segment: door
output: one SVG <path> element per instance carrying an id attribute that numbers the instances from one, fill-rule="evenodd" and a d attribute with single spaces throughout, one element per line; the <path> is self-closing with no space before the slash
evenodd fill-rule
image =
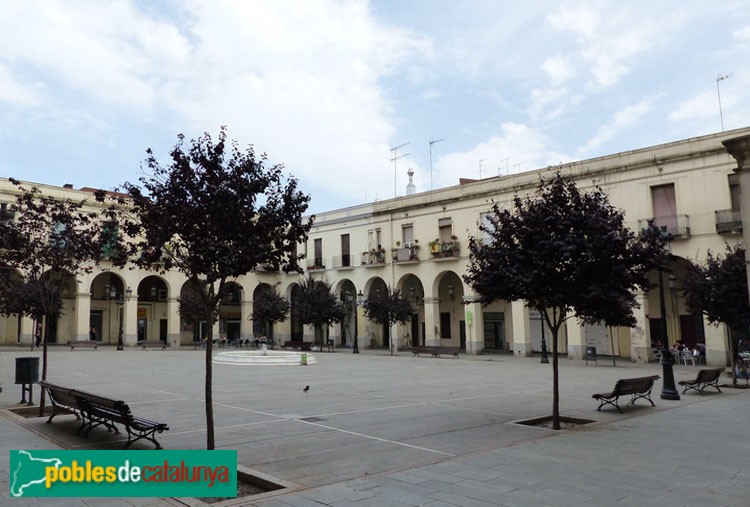
<path id="1" fill-rule="evenodd" d="M 138 318 L 137 323 L 137 341 L 143 341 L 147 340 L 147 326 L 148 320 L 145 318 Z"/>
<path id="2" fill-rule="evenodd" d="M 464 320 L 460 320 L 459 323 L 460 348 L 465 350 L 466 348 L 466 324 Z"/>
<path id="3" fill-rule="evenodd" d="M 227 321 L 227 339 L 229 343 L 235 343 L 239 342 L 240 338 L 240 321 L 235 320 Z"/>
<path id="4" fill-rule="evenodd" d="M 411 346 L 420 346 L 419 325 L 419 318 L 418 314 L 412 314 L 411 321 Z"/>
<path id="5" fill-rule="evenodd" d="M 349 234 L 342 234 L 341 237 L 342 266 L 345 267 L 351 266 L 350 247 L 350 238 Z"/>
<path id="6" fill-rule="evenodd" d="M 94 310 L 90 312 L 90 318 L 89 329 L 96 328 L 96 341 L 103 341 L 104 336 L 103 317 L 101 310 Z M 111 327 L 107 330 L 111 329 Z"/>
<path id="7" fill-rule="evenodd" d="M 160 339 L 163 343 L 167 341 L 167 337 L 168 319 L 160 319 L 159 326 L 159 335 Z"/>

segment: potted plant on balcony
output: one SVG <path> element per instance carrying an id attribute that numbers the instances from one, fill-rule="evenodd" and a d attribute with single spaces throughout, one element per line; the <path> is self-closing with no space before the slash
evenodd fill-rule
<path id="1" fill-rule="evenodd" d="M 430 248 L 432 254 L 436 254 L 440 253 L 440 240 L 436 238 L 435 240 L 429 242 L 428 245 Z"/>

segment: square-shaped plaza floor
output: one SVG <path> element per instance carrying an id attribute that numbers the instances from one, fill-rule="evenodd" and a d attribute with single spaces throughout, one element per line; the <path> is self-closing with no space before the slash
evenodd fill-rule
<path id="1" fill-rule="evenodd" d="M 393 357 L 382 351 L 367 351 L 358 355 L 340 349 L 333 353 L 313 352 L 319 363 L 306 366 L 213 365 L 213 382 L 216 449 L 237 449 L 239 464 L 291 483 L 293 488 L 278 496 L 256 501 L 258 505 L 303 505 L 307 500 L 332 505 L 582 505 L 644 505 L 643 498 L 681 502 L 692 489 L 702 500 L 694 505 L 750 505 L 750 481 L 746 471 L 750 449 L 744 437 L 749 392 L 723 388 L 724 393 L 686 394 L 678 401 L 660 400 L 661 380 L 657 381 L 653 396 L 656 407 L 643 400 L 619 413 L 610 407 L 599 412 L 591 394 L 610 391 L 617 379 L 662 374 L 660 365 L 600 360 L 596 365 L 560 358 L 560 407 L 564 416 L 595 420 L 592 424 L 561 432 L 516 424 L 519 420 L 552 414 L 552 368 L 537 359 L 499 355 L 454 359 L 417 358 L 404 351 Z M 58 384 L 124 400 L 136 415 L 168 424 L 171 430 L 157 437 L 166 449 L 205 449 L 204 350 L 68 350 L 56 346 L 50 350 L 48 380 Z M 23 420 L 13 417 L 9 432 L 32 434 L 49 442 L 50 448 L 115 449 L 122 446 L 122 436 L 95 429 L 87 440 L 74 434 L 78 426 L 73 416 L 58 416 L 49 426 L 40 418 Z M 39 356 L 38 351 L 0 350 L 1 407 L 17 406 L 21 387 L 13 384 L 14 357 Z M 675 366 L 676 381 L 695 377 L 699 366 Z M 8 449 L 23 447 L 3 443 L 6 463 Z"/>

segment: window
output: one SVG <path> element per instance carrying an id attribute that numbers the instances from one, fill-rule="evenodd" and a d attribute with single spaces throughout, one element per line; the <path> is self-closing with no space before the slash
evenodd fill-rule
<path id="1" fill-rule="evenodd" d="M 452 241 L 452 235 L 453 237 L 452 228 L 452 222 L 451 218 L 441 218 L 438 223 L 439 231 L 439 238 L 442 243 L 448 242 Z"/>
<path id="2" fill-rule="evenodd" d="M 367 241 L 367 249 L 371 251 L 377 249 L 381 244 L 381 230 L 379 228 L 375 229 L 368 230 Z"/>
<path id="3" fill-rule="evenodd" d="M 440 335 L 442 339 L 451 339 L 451 314 L 448 312 L 440 312 Z"/>
<path id="4" fill-rule="evenodd" d="M 402 226 L 402 237 L 403 245 L 405 248 L 413 246 L 414 242 L 414 229 L 412 224 L 406 224 Z"/>
<path id="5" fill-rule="evenodd" d="M 738 179 L 737 174 L 733 174 L 729 176 L 729 184 L 731 204 L 731 209 L 735 211 L 740 211 L 740 188 Z"/>
<path id="6" fill-rule="evenodd" d="M 342 266 L 346 267 L 351 266 L 350 245 L 350 234 L 341 234 L 341 246 L 342 262 Z"/>
<path id="7" fill-rule="evenodd" d="M 119 230 L 116 222 L 108 221 L 103 224 L 102 233 L 102 255 L 105 257 L 115 257 L 118 253 L 117 247 L 119 236 Z"/>
<path id="8" fill-rule="evenodd" d="M 492 212 L 480 213 L 480 225 L 490 230 L 495 230 L 489 218 L 495 214 Z M 480 230 L 478 235 L 481 240 L 486 244 L 490 243 L 492 239 L 490 234 L 484 230 Z"/>
<path id="9" fill-rule="evenodd" d="M 314 267 L 320 269 L 318 268 L 323 268 L 322 243 L 322 239 L 318 238 L 314 240 Z"/>
<path id="10" fill-rule="evenodd" d="M 0 221 L 7 222 L 12 222 L 15 217 L 15 211 L 11 210 L 6 203 L 0 203 Z"/>
<path id="11" fill-rule="evenodd" d="M 663 230 L 668 231 L 674 231 L 677 227 L 677 216 L 675 192 L 674 184 L 668 184 L 651 187 L 654 224 Z"/>

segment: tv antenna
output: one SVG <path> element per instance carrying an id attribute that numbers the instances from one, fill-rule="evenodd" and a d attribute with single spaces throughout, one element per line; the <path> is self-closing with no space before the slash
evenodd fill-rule
<path id="1" fill-rule="evenodd" d="M 390 160 L 394 162 L 394 198 L 397 197 L 397 160 L 404 157 L 410 155 L 410 153 L 403 154 L 401 155 L 397 155 L 397 150 L 409 144 L 411 142 L 407 142 L 389 149 L 393 152 L 393 158 Z"/>
<path id="2" fill-rule="evenodd" d="M 429 145 L 429 158 L 430 180 L 430 190 L 434 189 L 433 188 L 432 166 L 432 146 L 437 143 L 446 140 L 443 138 L 435 140 L 431 139 L 430 138 Z"/>

